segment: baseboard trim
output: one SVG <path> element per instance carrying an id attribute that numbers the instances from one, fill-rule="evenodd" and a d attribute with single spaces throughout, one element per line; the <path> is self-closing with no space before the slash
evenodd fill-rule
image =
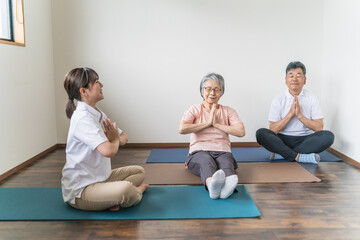
<path id="1" fill-rule="evenodd" d="M 122 148 L 144 148 L 148 149 L 173 148 L 187 148 L 189 147 L 189 143 L 188 142 L 184 142 L 182 143 L 127 143 L 126 145 L 122 146 L 119 147 Z M 233 147 L 260 147 L 262 146 L 255 142 L 232 142 L 231 145 Z"/>
<path id="2" fill-rule="evenodd" d="M 33 163 L 39 159 L 47 155 L 58 148 L 58 144 L 56 144 L 51 147 L 33 157 L 29 159 L 15 167 L 11 169 L 3 174 L 0 175 L 0 182 L 5 179 L 14 174 Z"/>
<path id="3" fill-rule="evenodd" d="M 57 148 L 66 148 L 66 143 L 59 143 L 61 144 L 57 144 Z"/>
<path id="4" fill-rule="evenodd" d="M 47 155 L 53 151 L 60 148 L 66 148 L 66 143 L 59 143 L 51 147 L 31 158 L 10 170 L 1 175 L 0 176 L 0 182 L 5 179 L 33 163 L 39 159 Z M 172 148 L 188 148 L 190 143 L 129 143 L 124 146 L 119 147 L 122 148 L 142 148 L 151 149 Z M 360 168 L 360 162 L 357 161 L 351 158 L 332 148 L 328 148 L 327 150 L 334 155 L 344 160 L 345 162 L 358 168 Z M 231 145 L 233 147 L 244 147 L 242 148 L 251 147 L 260 147 L 262 146 L 255 142 L 232 142 Z"/>
<path id="5" fill-rule="evenodd" d="M 345 162 L 358 168 L 360 168 L 360 162 L 357 161 L 349 157 L 334 149 L 330 147 L 326 150 L 328 151 L 334 155 L 344 160 Z"/>

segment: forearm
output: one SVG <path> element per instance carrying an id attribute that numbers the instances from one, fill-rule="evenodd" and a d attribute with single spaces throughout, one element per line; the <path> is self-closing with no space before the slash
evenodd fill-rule
<path id="1" fill-rule="evenodd" d="M 276 122 L 270 122 L 270 124 L 269 129 L 275 133 L 276 134 L 277 134 L 283 129 L 284 129 L 291 119 L 293 117 L 289 114 L 287 115 L 282 119 Z"/>
<path id="2" fill-rule="evenodd" d="M 126 144 L 128 141 L 128 137 L 126 133 L 124 132 L 123 132 L 119 135 L 120 141 L 119 145 L 121 145 L 121 146 Z"/>
<path id="3" fill-rule="evenodd" d="M 119 139 L 116 139 L 111 142 L 109 141 L 104 142 L 97 147 L 97 149 L 100 153 L 102 155 L 106 157 L 107 157 L 111 158 L 115 156 L 115 155 L 118 151 L 120 142 Z"/>
<path id="4" fill-rule="evenodd" d="M 323 130 L 323 119 L 317 119 L 313 120 L 309 119 L 302 115 L 297 118 L 305 125 L 305 126 L 312 130 L 316 132 L 319 131 Z"/>
<path id="5" fill-rule="evenodd" d="M 238 137 L 242 137 L 245 136 L 245 129 L 243 123 L 239 124 L 228 126 L 230 125 L 224 125 L 217 123 L 213 125 L 215 126 L 214 127 L 224 132 Z"/>
<path id="6" fill-rule="evenodd" d="M 207 123 L 191 124 L 192 123 L 181 122 L 179 129 L 179 133 L 181 134 L 185 134 L 194 133 L 205 129 L 209 127 L 209 124 Z"/>

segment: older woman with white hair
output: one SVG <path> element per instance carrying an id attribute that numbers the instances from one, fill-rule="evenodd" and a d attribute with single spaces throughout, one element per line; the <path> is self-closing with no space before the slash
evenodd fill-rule
<path id="1" fill-rule="evenodd" d="M 238 183 L 238 178 L 235 172 L 238 166 L 231 152 L 231 147 L 229 134 L 242 138 L 245 134 L 245 128 L 236 111 L 230 107 L 217 104 L 225 91 L 224 80 L 221 75 L 214 73 L 210 73 L 203 78 L 200 84 L 200 93 L 203 99 L 203 103 L 192 105 L 186 110 L 180 123 L 179 130 L 180 134 L 190 134 L 190 146 L 189 153 L 186 160 L 186 165 L 191 173 L 201 177 L 206 189 L 209 191 L 210 198 L 216 199 L 219 198 L 228 198 L 234 191 Z"/>

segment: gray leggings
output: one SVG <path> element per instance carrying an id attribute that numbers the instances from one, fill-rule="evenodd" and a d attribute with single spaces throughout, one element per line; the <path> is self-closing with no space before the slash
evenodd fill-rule
<path id="1" fill-rule="evenodd" d="M 256 133 L 257 142 L 261 145 L 266 149 L 271 152 L 277 153 L 284 157 L 285 159 L 294 161 L 298 153 L 306 153 L 304 154 L 313 153 L 319 153 L 325 150 L 333 144 L 334 140 L 334 135 L 332 132 L 325 130 L 316 132 L 312 134 L 305 136 L 292 136 L 281 134 L 276 134 L 272 131 L 265 128 L 260 128 Z"/>
<path id="2" fill-rule="evenodd" d="M 195 151 L 187 156 L 186 163 L 188 167 L 189 171 L 195 175 L 200 176 L 205 186 L 206 186 L 206 179 L 212 176 L 217 170 L 221 169 L 225 172 L 225 176 L 235 175 L 235 170 L 238 166 L 231 152 L 211 151 Z"/>

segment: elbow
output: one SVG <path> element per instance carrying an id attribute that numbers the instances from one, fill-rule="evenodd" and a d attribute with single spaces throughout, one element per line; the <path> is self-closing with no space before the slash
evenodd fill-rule
<path id="1" fill-rule="evenodd" d="M 315 132 L 322 131 L 323 130 L 323 126 L 320 127 L 316 129 L 315 128 Z"/>
<path id="2" fill-rule="evenodd" d="M 113 158 L 116 154 L 118 152 L 119 146 L 119 144 L 116 148 L 114 145 L 106 149 L 102 149 L 102 151 L 100 151 L 100 154 L 104 156 L 105 157 L 109 158 Z"/>
<path id="3" fill-rule="evenodd" d="M 117 151 L 110 151 L 108 152 L 104 152 L 106 153 L 102 154 L 103 156 L 108 158 L 112 158 L 116 155 Z"/>
<path id="4" fill-rule="evenodd" d="M 279 132 L 278 130 L 270 127 L 269 130 L 270 130 L 276 134 L 280 133 Z"/>
<path id="5" fill-rule="evenodd" d="M 112 143 L 108 141 L 105 142 L 101 144 L 96 148 L 99 153 L 103 156 L 109 158 L 111 158 L 115 156 L 119 148 L 119 142 L 115 143 Z"/>
<path id="6" fill-rule="evenodd" d="M 315 132 L 322 131 L 324 127 L 324 124 L 322 123 L 318 125 L 314 130 Z"/>
<path id="7" fill-rule="evenodd" d="M 183 128 L 179 128 L 178 131 L 179 134 L 185 134 L 185 132 Z"/>
<path id="8" fill-rule="evenodd" d="M 238 137 L 244 137 L 246 134 L 245 130 L 241 131 L 238 135 Z"/>

